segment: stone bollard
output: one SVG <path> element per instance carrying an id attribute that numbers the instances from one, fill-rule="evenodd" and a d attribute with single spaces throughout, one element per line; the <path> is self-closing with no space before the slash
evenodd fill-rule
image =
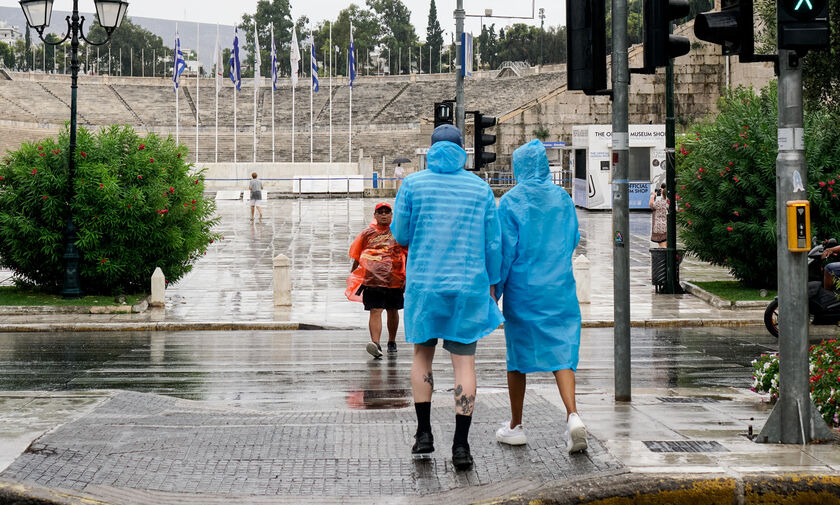
<path id="1" fill-rule="evenodd" d="M 573 268 L 576 285 L 576 292 L 579 304 L 590 303 L 591 279 L 591 273 L 590 269 L 591 263 L 584 255 L 580 255 L 573 261 Z"/>
<path id="2" fill-rule="evenodd" d="M 149 304 L 152 307 L 165 307 L 165 277 L 160 267 L 156 267 L 151 278 L 151 296 Z"/>
<path id="3" fill-rule="evenodd" d="M 273 259 L 274 300 L 274 306 L 291 306 L 291 289 L 290 268 L 291 262 L 289 258 L 284 255 L 280 254 Z"/>

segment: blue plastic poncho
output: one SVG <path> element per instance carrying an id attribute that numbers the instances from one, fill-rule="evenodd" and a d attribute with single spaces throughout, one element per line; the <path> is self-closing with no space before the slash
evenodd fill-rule
<path id="1" fill-rule="evenodd" d="M 525 373 L 566 369 L 576 370 L 579 353 L 581 318 L 572 268 L 572 256 L 580 238 L 574 204 L 565 190 L 551 182 L 547 156 L 541 141 L 533 140 L 513 152 L 513 171 L 518 184 L 501 198 L 499 213 L 502 229 L 503 255 L 500 290 L 503 295 L 508 370 Z"/>
<path id="2" fill-rule="evenodd" d="M 427 154 L 428 169 L 406 177 L 397 195 L 391 229 L 396 242 L 408 247 L 404 315 L 406 339 L 411 343 L 421 343 L 435 337 L 464 343 L 475 342 L 498 327 L 503 318 L 489 291 L 490 286 L 498 283 L 501 259 L 501 237 L 494 196 L 489 186 L 477 176 L 462 169 L 467 157 L 466 152 L 454 142 L 442 141 L 432 145 Z"/>

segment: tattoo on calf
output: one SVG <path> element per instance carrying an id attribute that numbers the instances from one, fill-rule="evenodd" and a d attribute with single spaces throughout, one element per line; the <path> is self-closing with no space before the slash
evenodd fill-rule
<path id="1" fill-rule="evenodd" d="M 474 409 L 475 395 L 465 395 L 462 385 L 458 384 L 455 389 L 454 392 L 456 411 L 460 411 L 461 415 L 471 416 Z"/>
<path id="2" fill-rule="evenodd" d="M 430 387 L 433 391 L 434 387 L 434 381 L 433 376 L 431 371 L 422 378 L 424 382 L 429 384 Z"/>

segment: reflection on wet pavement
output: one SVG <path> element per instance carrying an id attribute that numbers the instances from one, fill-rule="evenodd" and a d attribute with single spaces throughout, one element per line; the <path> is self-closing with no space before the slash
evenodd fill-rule
<path id="1" fill-rule="evenodd" d="M 236 332 L 180 332 L 0 334 L 0 390 L 65 390 L 120 389 L 155 393 L 234 406 L 267 409 L 286 407 L 301 409 L 384 409 L 405 407 L 411 404 L 410 369 L 413 351 L 400 334 L 398 353 L 373 361 L 364 349 L 367 337 L 364 331 L 296 331 L 292 332 L 240 331 Z M 691 387 L 750 387 L 750 361 L 775 346 L 775 340 L 760 329 L 701 328 L 697 329 L 632 329 L 633 388 Z M 612 328 L 584 329 L 577 380 L 580 391 L 607 391 L 613 388 Z M 497 331 L 479 342 L 476 365 L 479 388 L 486 390 L 501 390 L 506 387 L 504 332 Z M 446 352 L 439 349 L 433 366 L 438 390 L 453 388 L 452 368 Z M 529 377 L 529 385 L 553 384 L 551 374 L 535 374 Z"/>

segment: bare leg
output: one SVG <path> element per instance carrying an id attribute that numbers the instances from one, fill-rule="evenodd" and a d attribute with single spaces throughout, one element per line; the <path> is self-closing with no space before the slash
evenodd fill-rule
<path id="1" fill-rule="evenodd" d="M 567 412 L 567 420 L 569 414 L 577 412 L 575 398 L 575 376 L 573 371 L 569 369 L 554 371 L 555 377 L 561 397 Z"/>
<path id="2" fill-rule="evenodd" d="M 377 344 L 380 342 L 380 337 L 382 329 L 382 309 L 371 309 L 369 319 L 369 329 L 371 341 Z"/>
<path id="3" fill-rule="evenodd" d="M 824 289 L 829 290 L 833 290 L 834 288 L 834 277 L 828 270 L 824 270 L 824 274 L 823 285 Z"/>
<path id="4" fill-rule="evenodd" d="M 432 363 L 435 351 L 435 347 L 430 347 L 414 344 L 414 357 L 411 369 L 411 380 L 414 403 L 426 402 L 430 402 L 434 386 L 434 382 L 432 372 Z"/>
<path id="5" fill-rule="evenodd" d="M 525 390 L 526 392 L 526 375 L 517 371 L 507 371 L 507 379 L 511 409 L 511 414 L 510 429 L 514 428 L 522 423 L 522 418 Z"/>
<path id="6" fill-rule="evenodd" d="M 455 376 L 455 388 L 454 392 L 455 408 L 455 413 L 460 415 L 471 416 L 474 408 L 476 393 L 475 356 L 464 356 L 451 354 L 451 360 L 453 365 Z"/>
<path id="7" fill-rule="evenodd" d="M 257 206 L 257 209 L 259 213 L 259 217 L 262 221 L 263 217 L 263 214 L 260 206 Z"/>
<path id="8" fill-rule="evenodd" d="M 387 312 L 387 327 L 389 335 L 389 342 L 395 342 L 397 332 L 399 325 L 399 311 L 395 309 L 388 309 Z"/>
<path id="9" fill-rule="evenodd" d="M 254 206 L 250 206 L 250 220 L 253 221 L 254 219 Z"/>

